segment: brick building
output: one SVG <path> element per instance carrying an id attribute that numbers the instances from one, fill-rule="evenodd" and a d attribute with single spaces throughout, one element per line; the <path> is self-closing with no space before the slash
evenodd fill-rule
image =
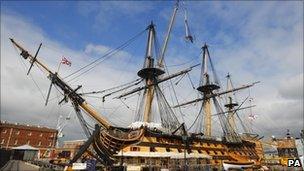
<path id="1" fill-rule="evenodd" d="M 39 149 L 41 154 L 47 151 L 54 149 L 56 145 L 57 135 L 57 131 L 58 130 L 45 127 L 37 126 L 23 125 L 16 123 L 14 124 L 5 122 L 1 122 L 0 129 L 1 132 L 0 137 L 0 148 L 8 149 L 26 144 L 35 147 Z"/>
<path id="2" fill-rule="evenodd" d="M 88 139 L 82 139 L 80 140 L 76 140 L 64 141 L 64 144 L 62 149 L 64 149 L 70 151 L 70 157 L 73 158 L 76 154 L 80 148 L 87 140 Z"/>

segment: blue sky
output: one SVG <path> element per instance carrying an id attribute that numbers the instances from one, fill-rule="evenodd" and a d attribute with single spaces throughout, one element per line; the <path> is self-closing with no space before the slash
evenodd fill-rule
<path id="1" fill-rule="evenodd" d="M 11 12 L 20 14 L 35 24 L 43 29 L 47 36 L 53 38 L 51 39 L 59 40 L 72 49 L 82 49 L 87 43 L 102 44 L 114 47 L 118 45 L 145 28 L 150 22 L 150 20 L 159 20 L 159 15 L 158 10 L 162 10 L 165 8 L 172 8 L 172 2 L 167 2 L 160 5 L 157 3 L 145 2 L 151 4 L 151 8 L 143 3 L 138 3 L 143 6 L 143 10 L 139 10 L 139 13 L 143 13 L 144 15 L 125 14 L 124 12 L 119 12 L 119 10 L 129 10 L 125 13 L 133 12 L 128 7 L 128 6 L 115 9 L 115 6 L 120 6 L 115 3 L 109 2 L 102 2 L 92 1 L 87 3 L 82 1 L 77 2 L 69 1 L 65 1 L 53 2 L 49 1 L 45 2 L 29 1 L 16 1 L 10 2 L 6 1 L 1 3 L 3 12 Z M 104 8 L 104 12 L 114 13 L 109 18 L 106 14 L 102 14 Z M 135 12 L 139 7 L 135 7 Z M 100 9 L 96 7 L 100 5 Z M 142 11 L 146 9 L 148 11 Z"/>
<path id="2" fill-rule="evenodd" d="M 15 13 L 20 15 L 42 29 L 47 37 L 54 40 L 58 40 L 68 47 L 75 50 L 83 49 L 88 43 L 97 44 L 102 44 L 113 48 L 117 46 L 146 27 L 152 19 L 157 26 L 160 42 L 162 42 L 164 33 L 166 29 L 168 20 L 170 16 L 174 2 L 173 1 L 163 2 L 154 2 L 150 1 L 140 2 L 128 2 L 92 1 L 88 2 L 82 1 L 75 2 L 71 1 L 46 2 L 28 1 L 4 1 L 2 4 L 2 13 Z M 187 52 L 187 55 L 192 56 L 196 55 L 200 47 L 205 42 L 214 47 L 210 50 L 225 49 L 232 49 L 247 45 L 250 46 L 251 40 L 255 36 L 248 27 L 255 27 L 255 24 L 263 26 L 261 32 L 266 28 L 271 29 L 283 28 L 287 35 L 292 26 L 301 20 L 301 2 L 278 2 L 274 1 L 260 2 L 215 2 L 208 1 L 204 2 L 186 2 L 186 4 L 181 3 L 182 7 L 188 8 L 190 27 L 197 41 L 194 47 L 185 43 L 182 39 L 184 35 L 183 20 L 183 11 L 181 7 L 177 18 L 175 31 L 173 34 L 174 42 L 170 45 L 178 48 L 183 48 L 183 53 Z M 137 57 L 141 57 L 142 51 L 134 51 L 135 46 L 139 47 L 135 49 L 144 49 L 143 44 L 138 42 L 144 42 L 146 37 L 144 36 L 132 47 L 128 49 L 131 54 Z M 261 10 L 265 15 L 253 22 L 248 18 L 253 18 Z M 276 74 L 271 70 L 265 70 L 260 74 Z M 281 38 L 288 42 L 288 35 Z M 268 12 L 262 11 L 264 8 Z M 281 18 L 286 16 L 286 20 Z M 252 66 L 248 65 L 250 70 Z"/>
<path id="3" fill-rule="evenodd" d="M 255 130 L 262 134 L 277 134 L 289 128 L 295 133 L 301 128 L 303 107 L 303 2 L 299 1 L 284 2 L 280 1 L 198 1 L 191 1 L 180 5 L 187 8 L 190 28 L 192 33 L 195 37 L 195 44 L 184 42 L 183 8 L 179 10 L 173 30 L 166 57 L 167 65 L 177 65 L 188 61 L 192 61 L 179 67 L 170 67 L 170 72 L 187 67 L 200 61 L 200 49 L 204 42 L 210 44 L 209 49 L 219 75 L 223 83 L 226 72 L 231 73 L 237 86 L 255 81 L 262 81 L 260 85 L 253 89 L 255 96 L 257 107 L 254 111 L 261 116 L 255 123 L 263 130 Z M 55 103 L 49 107 L 44 107 L 39 93 L 31 81 L 23 75 L 22 65 L 18 62 L 16 53 L 8 41 L 8 37 L 13 37 L 33 52 L 41 41 L 46 47 L 41 49 L 41 58 L 54 68 L 62 55 L 70 58 L 73 64 L 71 68 L 62 68 L 62 74 L 66 75 L 92 60 L 104 54 L 106 50 L 113 49 L 145 28 L 153 20 L 156 25 L 159 43 L 162 43 L 164 33 L 173 9 L 174 1 L 72 1 L 41 2 L 35 1 L 1 1 L 1 92 L 1 113 L 3 118 L 13 122 L 18 121 L 40 123 L 45 125 L 54 126 L 58 115 L 55 110 L 66 112 L 70 109 L 57 109 Z M 76 85 L 81 83 L 84 87 L 84 91 L 106 88 L 129 81 L 136 77 L 137 70 L 141 68 L 145 52 L 146 36 L 145 34 L 114 58 L 101 64 L 91 72 L 72 84 Z M 189 99 L 196 94 L 184 83 L 180 87 L 176 87 L 180 98 L 184 100 Z M 48 83 L 38 70 L 32 74 L 39 78 L 38 82 L 44 91 L 48 88 Z M 34 94 L 31 101 L 25 102 L 17 109 L 14 104 L 14 99 L 28 98 L 27 94 Z M 100 107 L 100 102 L 89 98 L 111 121 L 113 111 L 108 111 Z M 199 70 L 195 69 L 191 74 L 195 83 L 197 83 Z M 29 118 L 25 120 L 18 119 L 21 111 L 25 112 Z M 115 108 L 120 103 L 113 101 L 107 106 Z M 114 116 L 118 118 L 126 111 L 122 109 Z M 23 111 L 26 106 L 35 104 L 35 108 Z M 66 127 L 68 132 L 78 126 L 75 120 L 75 126 Z M 43 121 L 42 116 L 50 116 L 50 122 Z M 45 115 L 37 116 L 42 110 L 47 111 Z M 273 127 L 279 123 L 285 123 L 280 127 Z M 18 63 L 17 68 L 11 68 L 14 63 Z M 74 134 L 68 138 L 79 138 Z M 288 122 L 285 118 L 292 118 Z M 274 123 L 270 125 L 265 121 Z M 21 81 L 24 86 L 19 86 Z M 189 122 L 194 119 L 190 117 Z"/>

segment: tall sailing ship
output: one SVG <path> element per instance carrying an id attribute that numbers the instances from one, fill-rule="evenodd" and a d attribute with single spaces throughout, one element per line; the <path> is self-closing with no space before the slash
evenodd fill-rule
<path id="1" fill-rule="evenodd" d="M 86 152 L 95 158 L 107 168 L 115 168 L 119 166 L 125 166 L 131 170 L 143 170 L 151 168 L 155 170 L 165 169 L 172 170 L 205 170 L 208 168 L 223 168 L 227 170 L 230 168 L 247 168 L 260 167 L 263 152 L 262 145 L 259 140 L 259 136 L 245 131 L 247 126 L 243 125 L 245 133 L 241 135 L 237 132 L 236 123 L 236 119 L 240 119 L 236 112 L 239 110 L 252 107 L 244 107 L 234 101 L 232 93 L 253 86 L 257 82 L 235 88 L 233 86 L 230 75 L 227 76 L 227 90 L 222 90 L 209 52 L 208 45 L 204 44 L 202 48 L 202 56 L 200 82 L 196 89 L 200 97 L 191 101 L 180 104 L 173 107 L 168 102 L 161 86 L 163 82 L 188 74 L 196 65 L 167 76 L 164 61 L 165 55 L 175 17 L 179 7 L 178 2 L 174 8 L 169 25 L 160 54 L 153 53 L 159 51 L 156 49 L 156 31 L 155 26 L 152 22 L 144 31 L 148 33 L 147 40 L 146 50 L 143 68 L 137 72 L 139 79 L 131 85 L 127 84 L 118 87 L 115 91 L 104 96 L 105 97 L 122 91 L 130 90 L 114 98 L 120 99 L 129 96 L 137 92 L 141 92 L 141 101 L 137 112 L 135 121 L 128 127 L 118 127 L 113 125 L 101 114 L 89 105 L 84 98 L 84 93 L 76 92 L 82 87 L 73 88 L 56 72 L 52 71 L 37 58 L 41 43 L 35 55 L 31 54 L 22 46 L 13 39 L 11 41 L 15 47 L 19 50 L 22 57 L 30 62 L 29 73 L 34 64 L 44 71 L 51 82 L 46 103 L 47 103 L 51 88 L 55 86 L 60 89 L 64 97 L 61 103 L 70 101 L 74 108 L 82 127 L 88 138 L 87 142 L 83 145 L 76 156 L 71 160 L 70 164 L 76 161 Z M 182 123 L 173 111 L 174 107 L 185 106 L 192 103 L 196 103 L 201 105 L 199 110 L 193 123 L 196 127 L 194 131 L 190 132 L 186 123 Z M 222 131 L 222 137 L 215 138 L 212 133 L 212 118 L 215 114 L 218 117 Z M 93 118 L 96 122 L 94 131 L 90 131 L 82 113 L 83 112 Z M 193 38 L 190 33 L 186 15 L 185 13 L 186 40 L 193 42 Z M 154 122 L 155 114 L 152 109 L 156 104 L 159 114 L 159 123 Z M 222 106 L 220 100 L 224 95 L 227 97 L 226 104 Z M 212 115 L 212 108 L 215 108 L 217 113 Z M 143 86 L 136 87 L 139 83 L 143 83 Z"/>

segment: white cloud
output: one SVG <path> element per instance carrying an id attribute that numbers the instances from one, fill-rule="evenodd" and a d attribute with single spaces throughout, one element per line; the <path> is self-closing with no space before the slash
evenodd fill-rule
<path id="1" fill-rule="evenodd" d="M 279 94 L 282 98 L 294 100 L 303 100 L 303 80 L 304 76 L 302 72 L 301 74 L 293 76 L 294 77 L 283 79 L 282 78 L 281 83 L 278 88 Z"/>
<path id="2" fill-rule="evenodd" d="M 102 45 L 99 45 L 89 44 L 85 47 L 84 52 L 87 56 L 96 57 L 94 58 L 99 58 L 105 56 L 107 56 L 109 54 L 114 54 L 110 56 L 112 57 L 110 58 L 115 58 L 115 60 L 117 60 L 121 62 L 123 60 L 125 62 L 129 60 L 133 56 L 127 52 L 123 51 L 118 51 L 117 54 L 115 49 Z"/>
<path id="3" fill-rule="evenodd" d="M 90 61 L 92 61 L 92 57 L 89 55 L 98 56 L 102 55 L 112 48 L 101 45 L 88 44 L 83 51 L 77 51 L 70 49 L 58 42 L 48 38 L 42 30 L 29 21 L 19 16 L 5 13 L 1 15 L 1 119 L 6 120 L 28 124 L 37 124 L 55 127 L 59 115 L 67 115 L 71 109 L 70 105 L 57 106 L 58 100 L 56 96 L 62 98 L 55 88 L 52 89 L 49 105 L 45 107 L 43 98 L 41 94 L 26 72 L 29 66 L 27 62 L 19 56 L 19 52 L 14 49 L 9 39 L 11 37 L 13 38 L 32 53 L 36 51 L 37 47 L 41 41 L 43 45 L 39 53 L 38 58 L 49 66 L 53 71 L 57 70 L 58 64 L 63 55 L 72 61 L 72 67 L 62 65 L 60 71 L 63 76 L 74 71 Z M 83 85 L 82 92 L 90 91 L 98 89 L 101 90 L 126 82 L 135 77 L 135 74 L 129 71 L 137 69 L 135 64 L 128 63 L 132 55 L 126 52 L 120 50 L 115 56 L 97 66 L 89 73 L 71 82 L 74 88 L 79 84 Z M 39 69 L 33 67 L 31 74 L 45 97 L 49 84 L 45 74 L 44 76 Z M 110 112 L 103 108 L 114 108 L 122 104 L 118 101 L 112 103 L 106 103 L 99 108 L 103 115 L 107 117 L 114 123 L 131 122 L 126 118 L 127 122 L 122 119 L 118 120 L 119 116 L 109 115 Z M 74 130 L 81 130 L 75 117 L 68 125 L 66 129 L 67 134 L 66 139 L 79 138 L 83 136 L 79 131 L 75 132 Z M 101 99 L 88 98 L 91 104 L 97 104 L 101 106 Z M 124 71 L 123 75 L 120 71 Z"/>

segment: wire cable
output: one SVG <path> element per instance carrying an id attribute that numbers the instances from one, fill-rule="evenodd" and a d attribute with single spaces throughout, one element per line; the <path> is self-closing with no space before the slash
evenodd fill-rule
<path id="1" fill-rule="evenodd" d="M 38 84 L 34 79 L 31 73 L 29 73 L 29 75 L 31 79 L 35 85 L 38 89 L 41 95 L 45 102 L 46 99 L 41 89 Z M 20 62 L 21 60 L 21 64 L 22 63 L 24 67 L 24 71 L 26 72 L 26 65 L 22 59 L 18 58 L 19 60 Z M 19 53 L 16 47 L 14 46 L 13 46 L 17 53 Z"/>
<path id="2" fill-rule="evenodd" d="M 126 41 L 126 42 L 114 49 L 109 50 L 106 54 L 100 57 L 88 64 L 84 66 L 72 73 L 64 77 L 64 79 L 68 78 L 72 76 L 86 68 L 92 65 L 94 66 L 85 71 L 81 73 L 77 76 L 73 78 L 70 80 L 68 81 L 71 81 L 76 78 L 88 72 L 98 65 L 98 64 L 107 59 L 126 47 L 137 38 L 144 33 L 147 29 L 146 27 L 146 29 L 140 32 L 130 39 Z M 93 65 L 94 64 L 96 65 Z"/>

